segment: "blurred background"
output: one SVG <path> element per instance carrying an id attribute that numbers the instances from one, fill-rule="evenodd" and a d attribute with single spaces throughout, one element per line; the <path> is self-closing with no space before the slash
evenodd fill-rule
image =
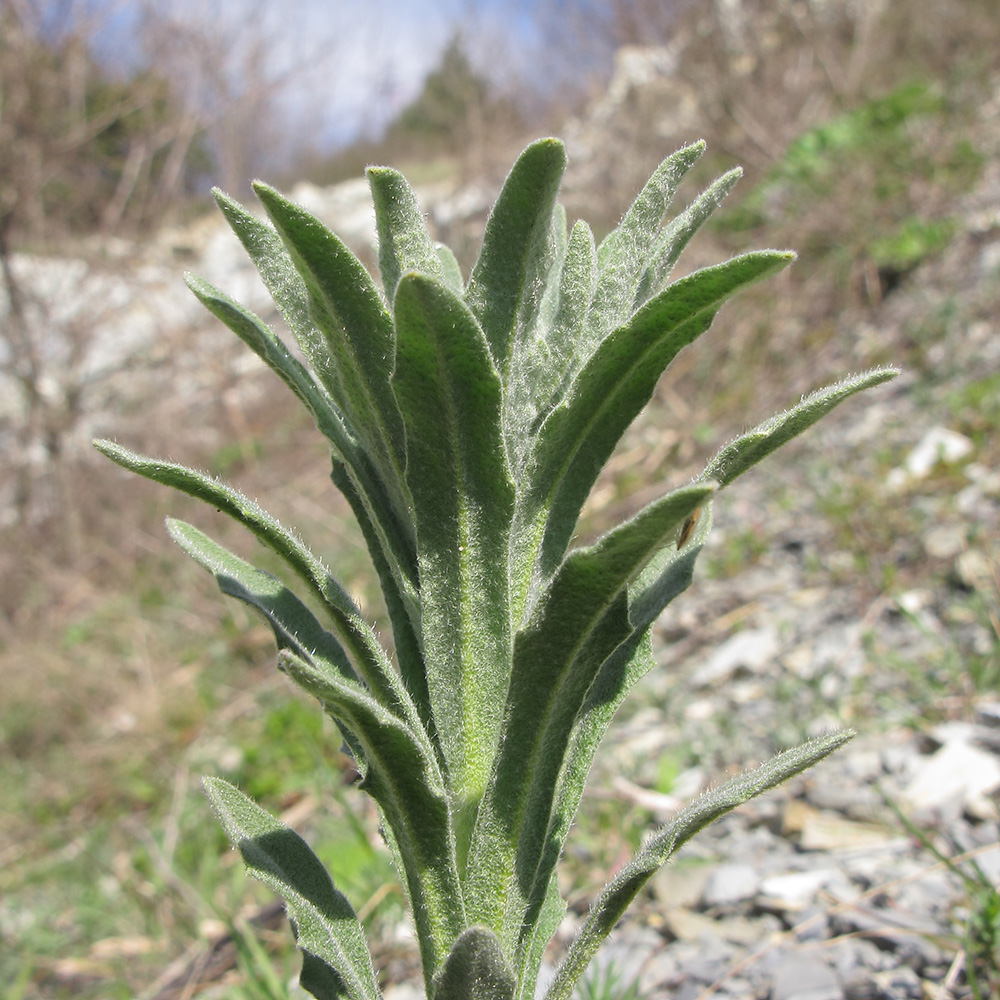
<path id="1" fill-rule="evenodd" d="M 562 196 L 570 215 L 608 232 L 661 158 L 697 137 L 709 146 L 681 193 L 681 203 L 737 163 L 745 178 L 681 262 L 686 271 L 754 246 L 792 246 L 801 258 L 789 272 L 727 306 L 711 331 L 678 360 L 591 499 L 583 531 L 592 532 L 693 473 L 726 438 L 835 376 L 879 363 L 900 363 L 905 377 L 804 442 L 719 505 L 717 534 L 703 561 L 711 620 L 750 605 L 731 590 L 740 573 L 767 570 L 779 550 L 803 558 L 798 584 L 837 587 L 863 663 L 849 682 L 792 696 L 783 682 L 761 688 L 768 718 L 737 732 L 712 722 L 673 730 L 654 774 L 629 776 L 653 786 L 696 764 L 711 775 L 804 734 L 811 717 L 885 731 L 969 717 L 1000 681 L 997 574 L 1000 394 L 1000 21 L 994 0 L 531 0 L 444 0 L 438 3 L 296 0 L 0 0 L 0 861 L 0 978 L 8 997 L 283 997 L 295 967 L 289 934 L 266 894 L 245 881 L 198 790 L 201 773 L 221 773 L 306 830 L 369 926 L 388 982 L 413 972 L 399 889 L 333 732 L 274 673 L 271 635 L 171 546 L 161 523 L 166 514 L 192 519 L 250 558 L 261 557 L 238 533 L 179 498 L 123 474 L 89 449 L 95 435 L 221 474 L 301 531 L 371 612 L 382 614 L 359 534 L 330 483 L 323 441 L 285 392 L 187 293 L 180 275 L 192 269 L 278 324 L 261 285 L 209 199 L 213 184 L 251 203 L 250 180 L 261 176 L 323 218 L 369 264 L 374 232 L 363 166 L 381 161 L 401 168 L 414 184 L 435 236 L 453 246 L 467 274 L 489 206 L 515 154 L 539 134 L 563 136 L 571 158 Z M 583 846 L 567 862 L 570 885 L 599 885 L 649 820 L 640 803 L 620 824 L 621 803 L 585 807 Z M 660 628 L 663 648 L 694 635 L 713 642 L 750 622 L 758 608 L 713 629 L 681 616 Z M 186 993 L 169 980 L 187 969 Z M 228 952 L 208 950 L 226 932 Z"/>

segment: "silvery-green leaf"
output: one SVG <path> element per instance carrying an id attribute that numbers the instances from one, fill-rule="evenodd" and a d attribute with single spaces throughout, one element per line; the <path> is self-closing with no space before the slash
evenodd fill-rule
<path id="1" fill-rule="evenodd" d="M 648 505 L 636 517 L 608 533 L 590 548 L 577 550 L 567 557 L 529 620 L 515 639 L 512 671 L 505 713 L 505 732 L 487 794 L 480 809 L 469 868 L 473 870 L 468 905 L 472 919 L 498 927 L 498 907 L 506 906 L 502 938 L 506 947 L 521 930 L 539 862 L 548 845 L 546 838 L 557 781 L 575 720 L 603 663 L 630 634 L 626 589 L 664 544 L 673 539 L 685 518 L 711 496 L 716 486 L 710 483 L 682 488 Z"/>
<path id="2" fill-rule="evenodd" d="M 806 396 L 797 404 L 786 411 L 770 418 L 724 447 L 711 461 L 702 476 L 716 480 L 725 487 L 763 458 L 811 426 L 841 402 L 857 392 L 886 382 L 898 375 L 898 368 L 875 368 L 870 371 L 849 377 Z"/>
<path id="3" fill-rule="evenodd" d="M 515 526 L 517 548 L 513 575 L 514 587 L 521 588 L 535 575 L 536 562 L 544 580 L 562 560 L 585 499 L 621 436 L 650 399 L 660 376 L 678 352 L 708 327 L 720 306 L 737 290 L 786 266 L 795 255 L 785 252 L 759 250 L 698 271 L 668 286 L 614 333 L 605 338 L 542 425 L 535 447 L 530 486 L 520 502 Z"/>
<path id="4" fill-rule="evenodd" d="M 367 270 L 345 244 L 313 216 L 263 183 L 253 187 L 275 226 L 308 290 L 310 318 L 322 333 L 336 369 L 337 384 L 326 385 L 366 447 L 400 514 L 408 507 L 402 480 L 403 454 L 402 424 L 390 383 L 395 345 L 392 321 Z"/>
<path id="5" fill-rule="evenodd" d="M 351 1000 L 378 1000 L 380 996 L 363 930 L 350 904 L 334 885 L 327 871 L 299 835 L 272 817 L 231 784 L 217 778 L 204 778 L 205 789 L 233 845 L 240 850 L 249 873 L 265 883 L 285 899 L 289 915 L 294 922 L 299 947 L 334 972 L 342 984 L 344 993 Z M 318 980 L 316 964 L 311 963 L 314 973 L 311 977 L 303 970 L 304 984 Z"/>
<path id="6" fill-rule="evenodd" d="M 632 308 L 637 309 L 650 298 L 661 290 L 674 265 L 685 247 L 700 227 L 720 204 L 742 175 L 742 169 L 736 168 L 720 177 L 662 230 L 648 264 L 643 272 Z"/>
<path id="7" fill-rule="evenodd" d="M 445 286 L 432 278 L 411 273 L 401 279 L 394 299 L 399 352 L 394 384 L 406 428 L 407 480 L 414 506 L 420 575 L 421 639 L 433 716 L 447 766 L 447 779 L 455 797 L 460 842 L 459 857 L 464 858 L 463 842 L 489 772 L 502 721 L 497 710 L 506 689 L 510 649 L 506 565 L 513 494 L 501 434 L 501 386 L 486 340 L 469 308 Z"/>
<path id="8" fill-rule="evenodd" d="M 417 929 L 425 980 L 428 984 L 446 955 L 453 940 L 466 926 L 462 887 L 459 882 L 453 829 L 447 793 L 434 754 L 422 732 L 409 726 L 354 683 L 287 649 L 280 655 L 280 665 L 297 684 L 318 699 L 329 714 L 355 737 L 368 764 L 361 787 L 378 803 L 402 863 L 401 877 L 405 881 Z"/>
<path id="9" fill-rule="evenodd" d="M 441 259 L 437 254 L 415 196 L 407 181 L 400 172 L 388 167 L 369 167 L 366 171 L 373 197 L 378 238 L 379 264 L 386 296 L 391 303 L 400 278 L 405 272 L 414 271 L 439 278 L 445 274 Z"/>
<path id="10" fill-rule="evenodd" d="M 628 320 L 638 285 L 649 260 L 664 216 L 683 177 L 705 150 L 705 142 L 699 141 L 677 151 L 660 164 L 629 209 L 613 235 L 602 243 L 597 284 L 582 335 L 582 348 L 585 358 L 614 329 Z"/>
<path id="11" fill-rule="evenodd" d="M 433 992 L 434 1000 L 512 1000 L 517 982 L 495 934 L 487 928 L 475 926 L 467 929 L 458 937 L 436 979 Z"/>
<path id="12" fill-rule="evenodd" d="M 546 250 L 556 196 L 566 162 L 565 146 L 557 139 L 541 139 L 529 145 L 518 159 L 507 178 L 488 219 L 480 252 L 466 288 L 466 301 L 482 327 L 498 370 L 506 372 L 517 324 L 525 321 L 524 311 L 532 312 L 536 302 L 535 296 L 547 270 Z"/>
<path id="13" fill-rule="evenodd" d="M 704 793 L 686 807 L 647 842 L 644 848 L 608 884 L 591 907 L 589 915 L 545 995 L 545 1000 L 567 1000 L 593 956 L 637 894 L 655 872 L 694 835 L 714 820 L 747 801 L 815 764 L 848 741 L 854 734 L 849 730 L 818 738 L 779 754 L 757 768 L 743 773 L 716 788 Z"/>

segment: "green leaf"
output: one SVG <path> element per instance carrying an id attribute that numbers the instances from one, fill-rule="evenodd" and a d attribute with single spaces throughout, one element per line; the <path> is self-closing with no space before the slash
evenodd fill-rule
<path id="1" fill-rule="evenodd" d="M 214 575 L 222 592 L 254 607 L 263 614 L 274 631 L 280 647 L 294 649 L 324 665 L 331 671 L 356 683 L 358 679 L 346 654 L 333 635 L 326 631 L 300 599 L 271 574 L 258 570 L 217 543 L 195 527 L 182 521 L 168 518 L 167 525 L 171 537 L 195 560 Z"/>
<path id="2" fill-rule="evenodd" d="M 632 308 L 637 309 L 661 289 L 680 255 L 692 237 L 732 189 L 742 175 L 742 168 L 735 168 L 719 178 L 684 211 L 668 224 L 660 234 L 650 260 L 643 272 Z"/>
<path id="3" fill-rule="evenodd" d="M 715 789 L 708 791 L 687 806 L 669 823 L 665 825 L 604 889 L 592 906 L 586 922 L 574 941 L 545 996 L 545 1000 L 568 1000 L 590 961 L 631 902 L 653 874 L 692 837 L 711 822 L 754 797 L 815 764 L 852 738 L 854 732 L 842 731 L 812 740 L 800 746 L 777 755 L 758 768 L 741 774 Z"/>
<path id="4" fill-rule="evenodd" d="M 236 788 L 219 778 L 204 778 L 204 787 L 232 843 L 240 850 L 248 872 L 285 898 L 290 918 L 294 921 L 299 948 L 334 970 L 350 1000 L 377 1000 L 380 996 L 362 927 L 348 901 L 336 888 L 326 870 L 301 837 L 272 817 Z"/>
<path id="5" fill-rule="evenodd" d="M 641 630 L 651 625 L 669 603 L 690 585 L 695 562 L 707 538 L 712 523 L 711 502 L 694 511 L 682 527 L 676 544 L 663 547 L 645 567 L 629 590 L 629 620 L 634 630 Z M 684 539 L 685 529 L 688 529 L 689 537 Z"/>
<path id="6" fill-rule="evenodd" d="M 705 150 L 705 141 L 699 141 L 677 151 L 661 163 L 627 212 L 618 228 L 602 244 L 599 260 L 600 273 L 580 345 L 586 358 L 610 332 L 628 319 L 639 282 L 648 262 L 664 216 L 683 177 Z"/>
<path id="7" fill-rule="evenodd" d="M 555 200 L 566 162 L 565 148 L 558 139 L 541 139 L 529 145 L 515 163 L 504 184 L 487 222 L 482 247 L 466 290 L 466 301 L 482 327 L 499 372 L 506 372 L 518 324 L 525 325 L 538 302 L 538 291 L 547 269 L 546 252 Z"/>
<path id="8" fill-rule="evenodd" d="M 384 543 L 347 469 L 342 463 L 334 462 L 330 478 L 348 501 L 362 532 L 376 572 L 391 624 L 396 657 L 402 679 L 416 707 L 423 725 L 432 740 L 436 741 L 436 731 L 433 721 L 427 682 L 427 674 L 417 633 L 420 621 L 419 598 L 415 584 L 409 585 L 416 575 L 415 571 L 401 578 L 394 570 L 385 554 Z M 439 763 L 445 765 L 438 745 Z"/>
<path id="9" fill-rule="evenodd" d="M 255 265 L 267 289 L 313 368 L 326 368 L 326 353 L 311 317 L 306 285 L 296 269 L 287 249 L 276 231 L 218 188 L 213 188 L 212 193 L 224 216 Z"/>
<path id="10" fill-rule="evenodd" d="M 444 269 L 430 237 L 422 214 L 410 185 L 399 171 L 386 167 L 369 167 L 366 172 L 372 192 L 375 211 L 379 253 L 379 266 L 386 295 L 391 303 L 400 277 L 409 270 L 439 278 L 444 278 Z"/>
<path id="11" fill-rule="evenodd" d="M 661 374 L 680 350 L 708 328 L 721 304 L 739 289 L 786 266 L 795 256 L 787 252 L 762 251 L 739 256 L 718 266 L 705 268 L 672 284 L 643 307 L 626 324 L 607 337 L 574 380 L 560 405 L 549 414 L 539 432 L 530 489 L 519 507 L 516 525 L 517 549 L 514 576 L 515 586 L 523 587 L 532 574 L 537 556 L 542 577 L 548 577 L 562 558 L 587 495 L 621 436 L 651 397 Z"/>
<path id="12" fill-rule="evenodd" d="M 188 273 L 185 277 L 187 285 L 207 309 L 217 317 L 260 357 L 284 381 L 311 413 L 321 432 L 341 451 L 350 452 L 353 445 L 351 434 L 333 400 L 266 324 L 251 312 L 229 298 L 205 280 Z"/>
<path id="13" fill-rule="evenodd" d="M 389 384 L 395 347 L 392 321 L 367 270 L 347 246 L 313 216 L 266 185 L 258 183 L 253 186 L 287 248 L 308 290 L 310 315 L 322 333 L 336 368 L 338 382 L 326 386 L 361 438 L 392 497 L 397 513 L 403 514 L 408 505 L 402 480 L 403 456 L 402 422 Z"/>
<path id="14" fill-rule="evenodd" d="M 783 413 L 775 415 L 727 445 L 709 463 L 701 477 L 717 480 L 721 486 L 726 486 L 766 456 L 811 426 L 844 400 L 859 391 L 870 388 L 890 380 L 900 373 L 896 368 L 876 368 L 869 371 L 847 378 L 804 397 L 799 403 Z"/>
<path id="15" fill-rule="evenodd" d="M 397 488 L 393 497 L 360 444 L 354 428 L 348 426 L 339 407 L 344 391 L 335 357 L 311 317 L 308 289 L 278 232 L 217 190 L 214 194 L 229 222 L 252 258 L 265 283 L 294 334 L 319 382 L 291 356 L 280 340 L 258 318 L 199 278 L 189 275 L 188 284 L 203 303 L 274 369 L 310 409 L 319 427 L 334 446 L 340 459 L 349 465 L 367 509 L 388 549 L 388 555 L 399 575 L 412 574 L 412 527 L 405 518 L 406 505 Z"/>
<path id="16" fill-rule="evenodd" d="M 403 864 L 400 874 L 405 883 L 418 934 L 425 980 L 429 984 L 453 941 L 466 925 L 462 889 L 459 881 L 448 797 L 433 752 L 425 737 L 374 700 L 357 685 L 287 650 L 280 655 L 280 664 L 293 681 L 318 699 L 328 713 L 356 737 L 368 766 L 361 786 L 379 805 Z"/>
<path id="17" fill-rule="evenodd" d="M 564 264 L 568 247 L 565 209 L 557 203 L 553 212 L 548 254 L 551 258 L 544 280 L 544 287 L 538 290 L 539 305 L 531 324 L 519 328 L 513 343 L 510 361 L 504 384 L 504 437 L 513 474 L 517 480 L 533 441 L 539 409 L 548 399 L 559 382 L 561 358 L 553 356 L 553 346 L 571 351 L 573 346 L 560 344 L 558 333 L 553 343 L 553 325 L 561 308 L 565 312 L 566 303 L 562 288 Z M 587 302 L 581 302 L 581 313 L 586 311 Z"/>
<path id="18" fill-rule="evenodd" d="M 514 975 L 504 955 L 499 941 L 494 933 L 485 927 L 470 927 L 458 937 L 436 980 L 432 995 L 435 1000 L 513 1000 L 516 983 Z"/>
<path id="19" fill-rule="evenodd" d="M 315 324 L 310 307 L 308 289 L 292 260 L 287 247 L 275 229 L 249 212 L 241 205 L 218 189 L 213 189 L 213 195 L 229 224 L 251 258 L 267 289 L 294 336 L 312 371 L 339 406 L 343 393 L 336 361 L 323 335 Z M 228 317 L 220 314 L 210 302 L 204 303 L 244 340 L 244 333 L 231 324 Z"/>
<path id="20" fill-rule="evenodd" d="M 558 307 L 546 339 L 548 354 L 546 364 L 534 374 L 536 408 L 533 418 L 544 417 L 559 398 L 569 379 L 583 362 L 578 356 L 581 330 L 587 315 L 597 276 L 597 259 L 593 233 L 586 223 L 580 219 L 574 226 L 569 239 L 560 277 Z"/>
<path id="21" fill-rule="evenodd" d="M 459 263 L 452 250 L 444 244 L 436 244 L 435 250 L 442 264 L 443 281 L 456 295 L 464 295 L 464 284 Z"/>
<path id="22" fill-rule="evenodd" d="M 398 347 L 394 384 L 406 427 L 407 475 L 417 528 L 423 650 L 433 714 L 461 824 L 473 813 L 486 782 L 501 723 L 497 709 L 505 694 L 510 647 L 506 567 L 513 492 L 500 433 L 501 387 L 484 336 L 468 307 L 439 281 L 411 273 L 401 279 L 395 299 Z"/>
<path id="23" fill-rule="evenodd" d="M 342 977 L 334 969 L 321 959 L 307 952 L 303 952 L 302 965 L 299 980 L 301 987 L 318 1000 L 340 1000 L 349 996 L 346 985 Z"/>
<path id="24" fill-rule="evenodd" d="M 526 942 L 522 947 L 521 973 L 518 979 L 519 983 L 518 1000 L 534 1000 L 536 986 L 540 969 L 547 947 L 561 924 L 567 909 L 567 905 L 560 894 L 558 877 L 554 866 L 540 910 L 526 913 L 526 922 L 522 935 Z"/>
<path id="25" fill-rule="evenodd" d="M 246 496 L 229 486 L 203 474 L 179 465 L 142 457 L 109 441 L 96 441 L 94 446 L 119 465 L 150 479 L 202 500 L 243 524 L 266 546 L 282 558 L 319 599 L 330 615 L 339 645 L 346 653 L 353 672 L 390 705 L 409 719 L 416 709 L 410 702 L 374 632 L 350 597 L 325 566 L 293 534 Z M 189 546 L 198 538 L 198 560 L 215 574 L 237 570 L 260 584 L 265 574 L 255 577 L 259 572 L 201 534 L 194 535 L 181 529 L 178 521 L 176 539 L 190 552 Z"/>
<path id="26" fill-rule="evenodd" d="M 682 488 L 648 505 L 634 518 L 610 532 L 590 548 L 576 550 L 568 556 L 514 644 L 513 665 L 505 715 L 505 732 L 488 792 L 481 806 L 470 863 L 469 914 L 478 922 L 498 927 L 500 907 L 507 903 L 501 938 L 508 946 L 522 930 L 524 912 L 538 886 L 538 867 L 549 846 L 546 838 L 556 787 L 576 718 L 603 663 L 631 633 L 626 598 L 628 585 L 666 542 L 672 542 L 682 521 L 714 493 L 714 483 Z M 542 887 L 548 884 L 547 873 L 541 880 Z"/>
<path id="27" fill-rule="evenodd" d="M 702 513 L 692 539 L 679 550 L 671 543 L 654 557 L 629 588 L 629 620 L 631 635 L 603 663 L 572 726 L 562 768 L 557 779 L 551 812 L 544 840 L 546 847 L 538 862 L 531 889 L 527 892 L 528 906 L 525 924 L 530 927 L 543 900 L 546 877 L 554 878 L 558 860 L 580 802 L 595 754 L 614 717 L 634 685 L 656 665 L 648 627 L 664 607 L 690 585 L 695 562 L 709 529 L 711 518 L 707 512 Z"/>

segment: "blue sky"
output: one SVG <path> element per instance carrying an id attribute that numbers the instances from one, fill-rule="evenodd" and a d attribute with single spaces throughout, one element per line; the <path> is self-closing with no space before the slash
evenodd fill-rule
<path id="1" fill-rule="evenodd" d="M 188 53 L 177 51 L 172 60 L 183 68 L 173 73 L 194 100 L 205 100 L 210 90 L 200 68 L 184 68 L 185 60 L 198 58 L 199 36 L 221 48 L 216 64 L 229 60 L 230 85 L 238 89 L 241 74 L 241 55 L 266 38 L 267 66 L 257 68 L 276 82 L 270 95 L 289 131 L 309 130 L 317 145 L 336 145 L 362 134 L 374 135 L 418 93 L 422 82 L 459 26 L 472 55 L 484 68 L 538 80 L 541 62 L 532 0 L 282 0 L 219 0 L 211 5 L 202 0 L 51 0 L 51 10 L 68 7 L 91 14 L 93 48 L 108 65 L 134 66 L 143 59 L 139 27 L 142 9 L 192 35 Z"/>

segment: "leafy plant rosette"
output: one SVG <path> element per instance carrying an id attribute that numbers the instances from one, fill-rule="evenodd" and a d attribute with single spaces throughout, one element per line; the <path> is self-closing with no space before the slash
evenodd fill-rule
<path id="1" fill-rule="evenodd" d="M 672 196 L 705 144 L 681 148 L 656 170 L 618 226 L 599 246 L 583 220 L 570 228 L 556 197 L 566 160 L 562 143 L 545 138 L 529 145 L 508 175 L 486 225 L 481 252 L 466 282 L 451 251 L 431 240 L 411 188 L 399 172 L 379 166 L 367 170 L 376 213 L 382 291 L 347 247 L 319 221 L 263 183 L 255 186 L 270 226 L 218 191 L 216 201 L 257 267 L 297 342 L 304 365 L 263 321 L 199 277 L 186 279 L 197 297 L 271 367 L 306 406 L 332 447 L 333 481 L 348 500 L 366 538 L 391 621 L 394 648 L 386 650 L 348 593 L 293 533 L 232 487 L 185 467 L 136 455 L 106 440 L 96 446 L 130 470 L 203 500 L 241 522 L 283 561 L 323 611 L 319 618 L 282 581 L 250 565 L 189 524 L 169 520 L 169 532 L 231 595 L 261 611 L 276 634 L 279 668 L 317 699 L 339 728 L 378 810 L 415 922 L 427 995 L 434 1000 L 532 1000 L 544 950 L 566 911 L 555 873 L 597 746 L 630 688 L 654 665 L 649 628 L 665 606 L 686 588 L 709 529 L 715 492 L 856 392 L 892 378 L 895 370 L 876 369 L 820 390 L 725 446 L 695 481 L 658 498 L 588 547 L 571 548 L 575 524 L 599 473 L 676 354 L 706 330 L 732 293 L 785 267 L 795 255 L 771 250 L 747 253 L 671 282 L 670 273 L 683 247 L 738 180 L 730 170 L 665 224 Z M 315 997 L 372 1000 L 380 995 L 362 925 L 307 844 L 226 781 L 207 777 L 207 794 L 251 872 L 284 896 L 304 956 L 301 983 Z M 824 757 L 851 736 L 840 731 L 797 747 L 697 798 L 651 838 L 600 893 L 544 996 L 566 1000 L 601 943 L 654 871 L 707 823 Z"/>

